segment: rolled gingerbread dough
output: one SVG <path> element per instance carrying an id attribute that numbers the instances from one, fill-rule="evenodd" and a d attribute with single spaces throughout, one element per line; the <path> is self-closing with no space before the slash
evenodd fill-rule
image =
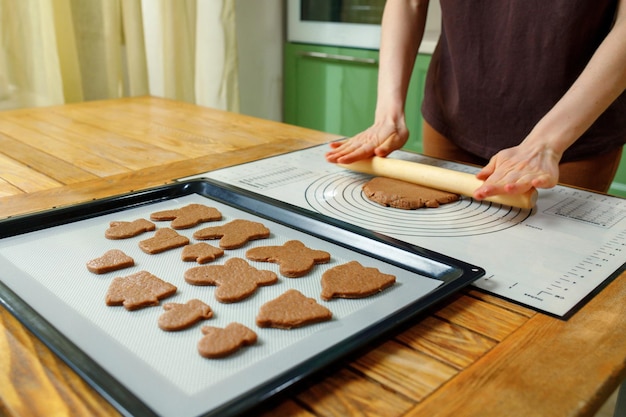
<path id="1" fill-rule="evenodd" d="M 435 208 L 441 205 L 453 202 L 459 200 L 459 195 L 450 192 L 442 191 L 403 181 L 385 177 L 375 177 L 363 185 L 362 189 L 367 198 L 381 205 L 400 209 L 411 210 L 418 209 L 424 207 L 431 208 Z"/>

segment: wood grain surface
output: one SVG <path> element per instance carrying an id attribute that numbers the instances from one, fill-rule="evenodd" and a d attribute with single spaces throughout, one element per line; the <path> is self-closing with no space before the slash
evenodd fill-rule
<path id="1" fill-rule="evenodd" d="M 317 416 L 592 416 L 626 376 L 626 274 L 620 275 L 568 321 L 553 318 L 472 288 L 462 291 L 374 344 L 326 369 L 263 404 L 253 415 L 310 417 Z M 178 178 L 328 142 L 339 136 L 151 96 L 1 112 L 0 117 L 0 217 L 9 217 L 87 201 L 168 183 Z M 27 330 L 5 309 L 0 307 L 0 416 L 100 416 L 119 415 L 114 408 Z"/>

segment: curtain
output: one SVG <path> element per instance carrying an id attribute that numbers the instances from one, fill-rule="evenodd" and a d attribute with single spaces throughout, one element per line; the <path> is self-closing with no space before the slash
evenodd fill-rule
<path id="1" fill-rule="evenodd" d="M 0 109 L 39 106 L 130 96 L 153 95 L 239 112 L 238 72 L 234 0 L 0 0 Z"/>

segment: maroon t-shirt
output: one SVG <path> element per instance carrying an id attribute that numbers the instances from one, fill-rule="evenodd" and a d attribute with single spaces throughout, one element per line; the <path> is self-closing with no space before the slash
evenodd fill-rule
<path id="1" fill-rule="evenodd" d="M 498 151 L 519 144 L 535 125 L 564 94 L 582 71 L 599 45 L 610 30 L 616 11 L 618 0 L 440 0 L 442 13 L 442 32 L 428 71 L 422 113 L 425 119 L 440 133 L 467 151 L 488 159 Z M 626 142 L 626 93 L 623 93 L 580 139 L 565 152 L 562 161 L 575 160 L 615 149 Z"/>

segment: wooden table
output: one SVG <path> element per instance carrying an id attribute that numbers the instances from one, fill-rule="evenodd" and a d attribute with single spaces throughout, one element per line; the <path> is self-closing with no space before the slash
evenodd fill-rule
<path id="1" fill-rule="evenodd" d="M 336 416 L 359 415 L 382 416 L 592 416 L 626 376 L 626 274 L 622 274 L 568 321 L 553 318 L 469 288 L 381 342 L 304 383 L 268 404 L 268 415 L 295 416 Z M 0 117 L 0 218 L 63 206 L 159 185 L 189 175 L 299 149 L 336 139 L 335 135 L 158 98 L 144 97 L 1 112 Z M 0 414 L 12 416 L 82 416 L 117 415 L 117 411 L 41 343 L 7 311 L 0 308 Z"/>

